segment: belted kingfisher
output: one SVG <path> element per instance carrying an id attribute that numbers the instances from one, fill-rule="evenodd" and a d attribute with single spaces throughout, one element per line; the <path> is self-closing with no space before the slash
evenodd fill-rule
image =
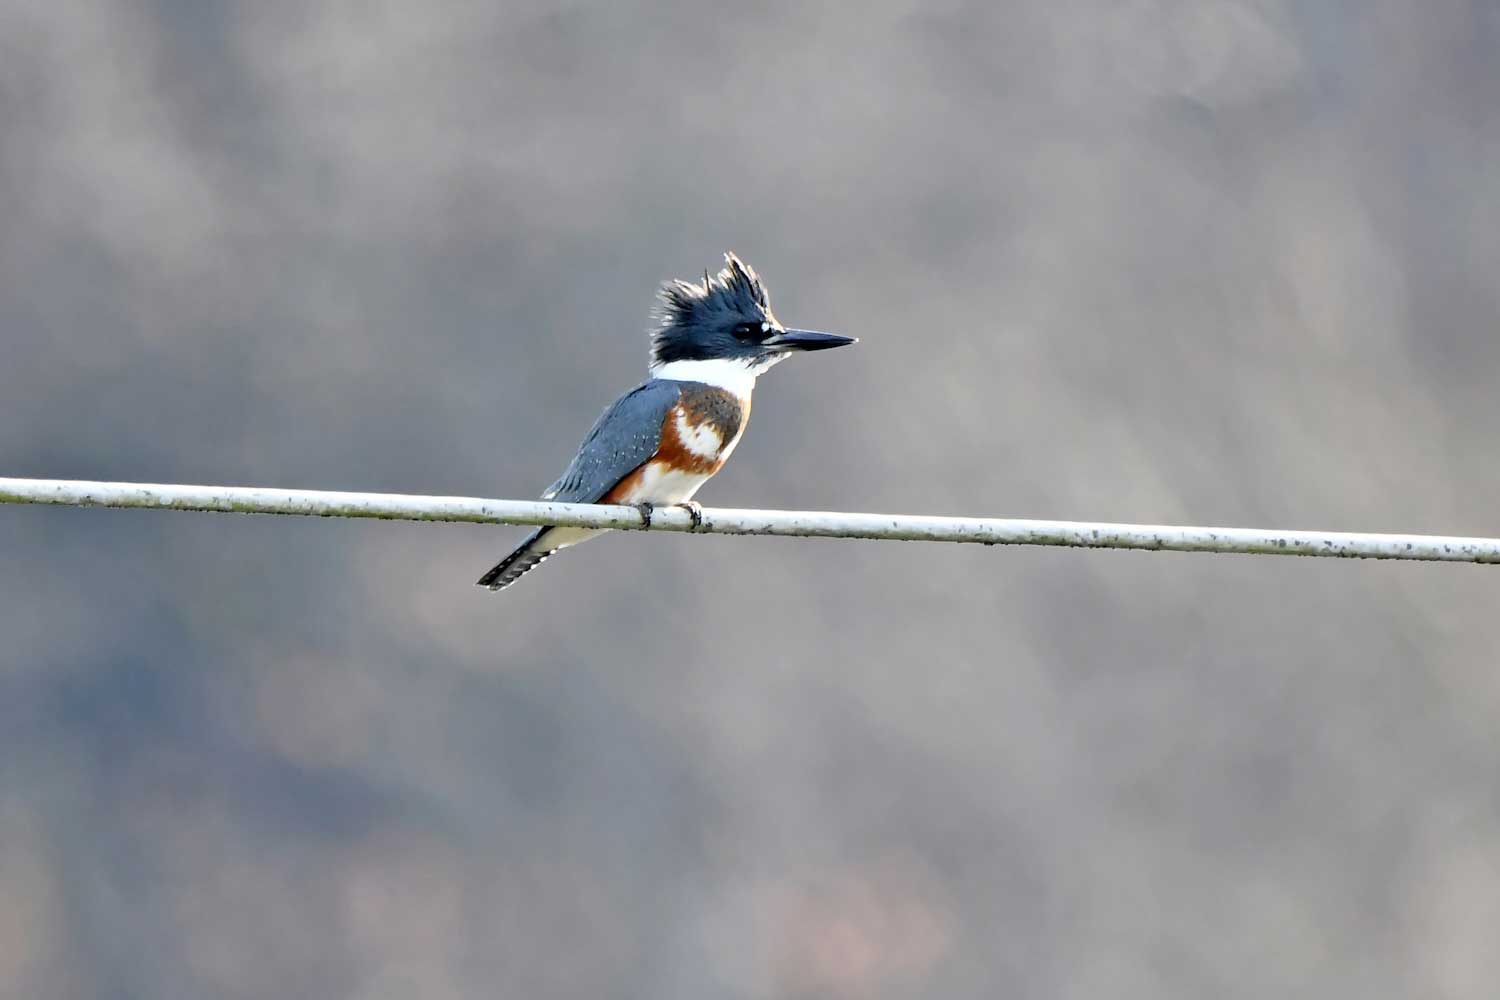
<path id="1" fill-rule="evenodd" d="M 651 339 L 650 378 L 604 410 L 563 475 L 541 495 L 544 500 L 641 506 L 648 516 L 652 505 L 683 505 L 698 518 L 698 508 L 690 499 L 724 464 L 742 436 L 750 414 L 752 389 L 758 376 L 794 352 L 821 350 L 856 343 L 856 338 L 784 327 L 771 312 L 766 288 L 754 270 L 731 253 L 725 253 L 726 266 L 713 278 L 705 271 L 702 285 L 674 279 L 661 287 Z M 504 588 L 557 551 L 601 534 L 605 529 L 548 527 L 541 528 L 476 582 L 495 591 Z"/>

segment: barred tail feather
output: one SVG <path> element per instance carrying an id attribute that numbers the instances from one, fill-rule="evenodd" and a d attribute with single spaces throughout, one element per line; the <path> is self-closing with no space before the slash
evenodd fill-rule
<path id="1" fill-rule="evenodd" d="M 515 550 L 478 580 L 476 584 L 497 591 L 508 586 L 552 555 L 558 549 L 547 545 L 545 538 L 553 529 L 541 528 L 530 536 Z"/>

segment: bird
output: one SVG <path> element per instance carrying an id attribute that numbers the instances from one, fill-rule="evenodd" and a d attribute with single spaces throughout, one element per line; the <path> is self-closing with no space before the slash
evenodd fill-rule
<path id="1" fill-rule="evenodd" d="M 703 514 L 692 497 L 725 463 L 743 436 L 751 411 L 751 396 L 758 376 L 792 355 L 855 344 L 858 338 L 785 327 L 772 312 L 765 284 L 751 266 L 729 251 L 723 268 L 714 276 L 705 271 L 702 283 L 671 279 L 660 286 L 650 334 L 649 378 L 604 409 L 566 470 L 541 496 L 541 500 L 639 506 L 648 525 L 655 506 L 683 505 L 698 524 Z M 476 582 L 494 592 L 509 586 L 558 551 L 603 534 L 606 529 L 546 526 L 538 529 Z"/>

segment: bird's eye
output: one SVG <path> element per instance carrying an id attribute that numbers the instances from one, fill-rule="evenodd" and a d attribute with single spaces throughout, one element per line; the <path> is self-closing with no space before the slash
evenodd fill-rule
<path id="1" fill-rule="evenodd" d="M 765 338 L 769 330 L 769 324 L 761 323 L 743 323 L 736 326 L 732 331 L 736 339 L 747 342 L 759 342 Z"/>

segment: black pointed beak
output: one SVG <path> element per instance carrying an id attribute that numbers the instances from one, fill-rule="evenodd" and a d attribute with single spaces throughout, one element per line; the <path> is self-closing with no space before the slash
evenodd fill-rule
<path id="1" fill-rule="evenodd" d="M 857 343 L 857 338 L 807 330 L 785 329 L 764 341 L 764 346 L 783 350 L 812 351 L 824 350 Z"/>

